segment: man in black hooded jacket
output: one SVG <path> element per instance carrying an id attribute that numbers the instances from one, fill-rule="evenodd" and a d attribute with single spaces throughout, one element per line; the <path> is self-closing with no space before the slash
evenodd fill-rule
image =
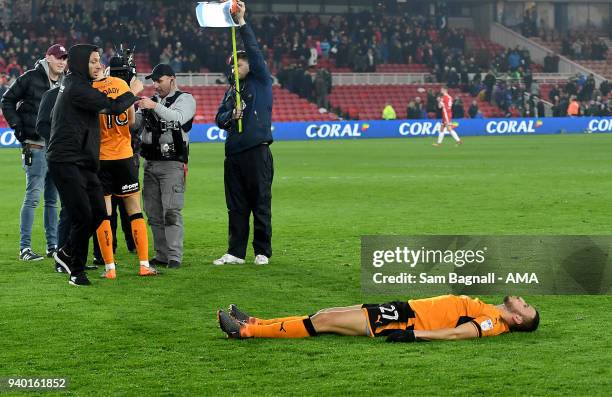
<path id="1" fill-rule="evenodd" d="M 102 188 L 98 177 L 100 142 L 99 113 L 118 115 L 140 99 L 137 95 L 142 91 L 143 85 L 139 80 L 133 79 L 130 85 L 130 91 L 113 100 L 92 86 L 92 81 L 101 71 L 100 57 L 97 46 L 91 45 L 76 45 L 70 48 L 68 55 L 68 66 L 70 71 L 61 85 L 52 116 L 51 133 L 47 157 L 50 172 L 59 192 L 62 202 L 65 206 L 72 221 L 69 239 L 63 247 L 54 254 L 54 259 L 70 274 L 69 283 L 73 285 L 89 285 L 90 283 L 84 271 L 89 238 L 106 216 L 106 211 Z"/>

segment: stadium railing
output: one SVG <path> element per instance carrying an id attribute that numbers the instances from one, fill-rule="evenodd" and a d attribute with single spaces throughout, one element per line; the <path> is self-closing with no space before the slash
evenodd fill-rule
<path id="1" fill-rule="evenodd" d="M 428 78 L 432 75 L 428 73 L 332 73 L 332 85 L 374 85 L 397 84 L 423 84 L 428 82 Z M 226 84 L 226 77 L 221 73 L 177 73 L 177 83 L 181 86 L 209 86 L 222 84 Z M 146 85 L 151 85 L 152 81 L 143 79 L 151 72 L 149 71 L 137 74 L 139 78 L 144 81 Z"/>
<path id="2" fill-rule="evenodd" d="M 425 84 L 430 73 L 332 73 L 332 81 L 333 85 L 374 85 L 397 84 Z"/>

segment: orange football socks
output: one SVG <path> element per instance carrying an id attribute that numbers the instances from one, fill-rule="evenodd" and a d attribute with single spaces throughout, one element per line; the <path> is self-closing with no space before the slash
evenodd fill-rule
<path id="1" fill-rule="evenodd" d="M 244 325 L 241 329 L 241 337 L 267 338 L 302 338 L 310 336 L 315 336 L 317 335 L 309 316 L 302 316 L 300 317 L 287 317 L 278 322 L 264 325 L 250 324 Z"/>
<path id="2" fill-rule="evenodd" d="M 130 216 L 130 220 L 133 239 L 135 244 L 138 257 L 140 262 L 146 262 L 146 265 L 148 265 L 148 238 L 146 224 L 144 219 L 142 213 L 137 213 Z"/>
<path id="3" fill-rule="evenodd" d="M 107 271 L 111 265 L 114 269 L 113 239 L 110 220 L 111 219 L 107 218 L 100 225 L 96 231 L 96 234 L 101 252 Z"/>
<path id="4" fill-rule="evenodd" d="M 249 324 L 258 325 L 271 325 L 271 324 L 283 322 L 295 320 L 302 320 L 306 318 L 308 318 L 308 316 L 292 316 L 288 317 L 281 318 L 267 319 L 263 319 L 250 317 Z"/>

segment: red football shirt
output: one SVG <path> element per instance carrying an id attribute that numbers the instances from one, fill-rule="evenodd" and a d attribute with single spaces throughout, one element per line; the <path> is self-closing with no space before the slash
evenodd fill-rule
<path id="1" fill-rule="evenodd" d="M 453 98 L 448 94 L 446 94 L 441 97 L 440 103 L 441 101 L 442 112 L 443 122 L 448 123 L 449 123 L 452 117 L 452 112 Z"/>

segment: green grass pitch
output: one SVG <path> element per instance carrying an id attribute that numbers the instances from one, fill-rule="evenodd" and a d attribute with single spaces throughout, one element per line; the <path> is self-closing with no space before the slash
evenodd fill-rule
<path id="1" fill-rule="evenodd" d="M 215 310 L 234 303 L 260 317 L 313 313 L 319 308 L 409 297 L 393 296 L 373 297 L 360 295 L 359 236 L 377 234 L 610 234 L 612 222 L 612 135 L 492 137 L 466 138 L 463 147 L 455 147 L 448 138 L 442 148 L 431 148 L 432 139 L 401 139 L 310 142 L 277 142 L 272 146 L 275 164 L 273 199 L 274 255 L 269 266 L 212 267 L 211 261 L 226 250 L 226 212 L 223 189 L 223 146 L 219 144 L 192 144 L 184 219 L 186 227 L 184 267 L 157 278 L 137 278 L 137 260 L 126 253 L 120 234 L 118 280 L 98 280 L 98 271 L 90 274 L 94 284 L 91 288 L 70 287 L 65 276 L 52 273 L 52 260 L 26 264 L 18 261 L 19 211 L 25 187 L 18 149 L 0 150 L 0 219 L 0 376 L 69 377 L 71 395 L 165 395 L 188 396 L 217 395 L 494 395 L 608 395 L 612 389 L 611 296 L 526 296 L 542 313 L 541 327 L 535 334 L 513 334 L 473 341 L 388 345 L 381 339 L 324 336 L 302 340 L 226 340 L 216 325 Z M 43 252 L 42 213 L 38 208 L 32 247 Z M 497 302 L 500 296 L 481 298 Z M 246 260 L 252 263 L 252 250 Z"/>

